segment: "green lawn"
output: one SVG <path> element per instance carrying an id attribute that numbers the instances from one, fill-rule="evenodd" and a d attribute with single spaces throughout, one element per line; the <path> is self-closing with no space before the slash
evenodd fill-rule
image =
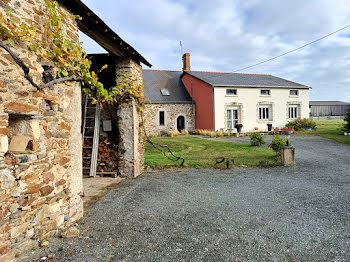
<path id="1" fill-rule="evenodd" d="M 317 128 L 316 130 L 310 131 L 299 131 L 296 133 L 301 134 L 306 134 L 315 135 L 334 140 L 338 142 L 346 144 L 350 144 L 350 136 L 344 136 L 344 132 L 342 131 L 342 127 L 346 121 L 342 120 L 316 120 Z"/>
<path id="2" fill-rule="evenodd" d="M 276 154 L 271 149 L 263 147 L 255 147 L 250 145 L 227 142 L 216 141 L 199 138 L 188 136 L 181 136 L 177 137 L 163 137 L 153 138 L 152 140 L 158 143 L 166 145 L 170 147 L 176 155 L 183 156 L 185 160 L 184 168 L 223 168 L 224 164 L 215 165 L 217 157 L 223 157 L 235 160 L 234 166 L 247 166 L 252 167 L 261 166 L 265 167 L 270 166 L 276 166 L 282 164 L 278 161 L 276 161 Z M 146 143 L 145 162 L 146 166 L 158 169 L 164 169 L 180 166 L 179 162 L 175 163 L 165 158 L 160 152 L 155 149 L 148 143 Z"/>

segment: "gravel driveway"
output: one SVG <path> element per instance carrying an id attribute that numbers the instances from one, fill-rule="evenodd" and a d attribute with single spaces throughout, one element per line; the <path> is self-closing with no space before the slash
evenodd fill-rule
<path id="1" fill-rule="evenodd" d="M 32 259 L 37 259 L 52 252 L 58 261 L 350 261 L 350 146 L 336 143 L 319 137 L 307 136 L 292 136 L 292 142 L 297 150 L 297 166 L 260 169 L 250 168 L 227 170 L 187 170 L 146 174 L 135 180 L 127 180 L 111 191 L 94 206 L 79 224 L 82 234 L 81 239 L 71 240 L 52 240 L 50 247 L 37 252 Z"/>

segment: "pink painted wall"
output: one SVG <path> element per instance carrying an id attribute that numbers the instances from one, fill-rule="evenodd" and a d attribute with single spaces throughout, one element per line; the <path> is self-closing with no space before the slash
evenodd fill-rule
<path id="1" fill-rule="evenodd" d="M 190 75 L 185 72 L 182 77 L 182 81 L 191 97 L 195 102 L 195 129 L 201 129 L 212 130 L 214 129 L 213 124 L 213 90 L 212 86 Z M 192 85 L 191 82 L 191 77 L 192 79 Z"/>

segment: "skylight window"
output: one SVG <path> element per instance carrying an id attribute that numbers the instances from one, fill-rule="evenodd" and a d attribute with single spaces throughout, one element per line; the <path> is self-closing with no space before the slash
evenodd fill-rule
<path id="1" fill-rule="evenodd" d="M 163 96 L 170 96 L 170 94 L 168 90 L 166 89 L 162 89 L 161 92 Z"/>

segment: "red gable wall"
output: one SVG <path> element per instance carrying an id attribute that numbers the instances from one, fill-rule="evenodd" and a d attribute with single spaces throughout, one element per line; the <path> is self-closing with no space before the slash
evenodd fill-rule
<path id="1" fill-rule="evenodd" d="M 214 129 L 213 124 L 213 90 L 212 86 L 194 77 L 189 75 L 185 72 L 181 78 L 183 83 L 187 90 L 190 95 L 195 102 L 195 129 L 201 129 L 212 130 Z M 191 77 L 192 79 L 192 85 L 191 82 Z"/>

